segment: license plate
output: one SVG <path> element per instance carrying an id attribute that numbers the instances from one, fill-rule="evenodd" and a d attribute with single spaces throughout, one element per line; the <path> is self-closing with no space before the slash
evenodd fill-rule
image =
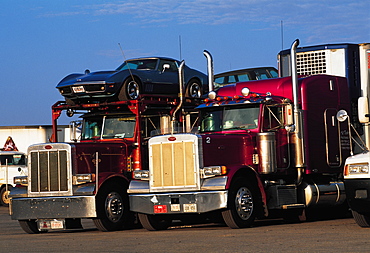
<path id="1" fill-rule="evenodd" d="M 50 224 L 51 225 L 51 229 L 63 229 L 64 227 L 63 221 L 51 221 Z"/>
<path id="2" fill-rule="evenodd" d="M 72 87 L 74 93 L 80 93 L 85 92 L 85 90 L 83 86 L 74 86 L 76 87 Z"/>
<path id="3" fill-rule="evenodd" d="M 55 220 L 38 220 L 38 226 L 39 230 L 43 230 L 58 229 L 64 229 L 64 220 L 59 220 L 53 219 Z"/>
<path id="4" fill-rule="evenodd" d="M 197 212 L 197 204 L 193 203 L 195 204 L 185 204 L 183 205 L 184 211 L 185 212 Z"/>

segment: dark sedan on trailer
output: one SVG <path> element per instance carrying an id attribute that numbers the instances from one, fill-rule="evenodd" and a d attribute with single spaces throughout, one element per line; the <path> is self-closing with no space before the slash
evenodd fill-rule
<path id="1" fill-rule="evenodd" d="M 272 67 L 260 67 L 258 68 L 251 68 L 236 70 L 220 73 L 214 76 L 214 83 L 215 89 L 217 89 L 223 86 L 234 83 L 241 82 L 256 80 L 260 80 L 272 78 L 277 78 L 278 76 L 278 72 L 276 68 Z"/>
<path id="2" fill-rule="evenodd" d="M 152 57 L 148 58 L 140 58 L 127 60 L 114 71 L 107 71 L 91 72 L 87 71 L 83 74 L 71 74 L 61 80 L 56 87 L 65 98 L 67 102 L 86 101 L 92 102 L 97 101 L 130 100 L 137 99 L 143 94 L 177 95 L 179 92 L 179 82 L 178 69 L 180 62 L 171 58 L 159 57 Z M 185 96 L 190 97 L 201 97 L 204 93 L 208 92 L 208 83 L 206 75 L 185 65 L 184 70 Z"/>

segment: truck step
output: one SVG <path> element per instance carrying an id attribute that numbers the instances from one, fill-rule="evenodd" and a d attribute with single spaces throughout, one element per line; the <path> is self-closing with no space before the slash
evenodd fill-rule
<path id="1" fill-rule="evenodd" d="M 290 204 L 286 205 L 284 205 L 283 204 L 282 209 L 296 209 L 305 208 L 305 205 L 303 204 Z"/>

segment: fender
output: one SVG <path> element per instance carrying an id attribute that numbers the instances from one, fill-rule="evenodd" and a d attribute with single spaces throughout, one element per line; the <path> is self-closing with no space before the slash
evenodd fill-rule
<path id="1" fill-rule="evenodd" d="M 227 166 L 228 168 L 229 173 L 227 175 L 228 177 L 226 185 L 226 189 L 229 189 L 232 182 L 234 178 L 240 177 L 244 177 L 249 178 L 252 176 L 255 179 L 261 195 L 264 212 L 264 216 L 266 217 L 268 216 L 267 199 L 266 194 L 263 183 L 262 182 L 259 176 L 259 175 L 254 168 L 250 166 L 246 166 L 240 167 L 236 165 L 231 165 L 233 166 Z"/>

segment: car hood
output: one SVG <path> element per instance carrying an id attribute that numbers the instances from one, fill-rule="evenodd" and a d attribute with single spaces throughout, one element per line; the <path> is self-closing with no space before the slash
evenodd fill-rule
<path id="1" fill-rule="evenodd" d="M 119 72 L 115 71 L 97 71 L 99 72 L 94 72 L 86 74 L 71 74 L 66 77 L 59 82 L 57 86 L 57 88 L 76 84 L 85 82 L 96 82 L 107 81 Z"/>

